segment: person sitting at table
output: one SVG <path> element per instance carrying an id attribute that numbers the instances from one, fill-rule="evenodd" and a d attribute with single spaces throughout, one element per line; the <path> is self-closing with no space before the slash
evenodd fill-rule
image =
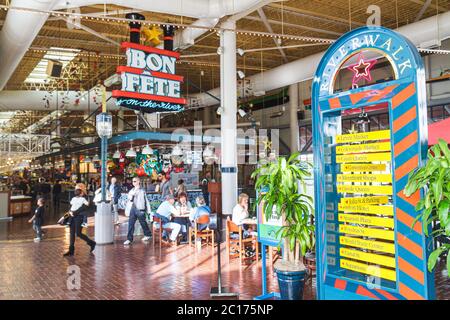
<path id="1" fill-rule="evenodd" d="M 171 193 L 165 197 L 166 200 L 161 203 L 156 211 L 155 216 L 161 219 L 162 228 L 167 228 L 172 230 L 169 238 L 172 243 L 176 245 L 177 238 L 182 226 L 178 223 L 171 221 L 173 217 L 177 215 L 178 212 L 174 205 L 175 201 L 174 197 Z M 167 237 L 164 231 L 163 237 Z"/>
<path id="2" fill-rule="evenodd" d="M 195 227 L 196 220 L 200 217 L 205 215 L 209 216 L 211 212 L 211 209 L 206 204 L 206 202 L 203 196 L 198 196 L 196 199 L 196 203 L 197 207 L 193 210 L 192 211 L 189 218 L 191 221 L 193 227 Z M 200 224 L 197 229 L 201 231 L 207 228 L 209 224 Z"/>
<path id="3" fill-rule="evenodd" d="M 243 221 L 249 217 L 248 208 L 249 197 L 246 193 L 241 193 L 238 197 L 238 202 L 233 209 L 232 216 L 232 222 L 239 226 L 242 226 L 244 231 L 243 234 L 244 238 L 246 238 L 250 236 L 253 231 L 252 227 L 245 227 Z"/>
<path id="4" fill-rule="evenodd" d="M 185 215 L 189 215 L 193 209 L 191 204 L 187 199 L 187 195 L 183 192 L 178 195 L 178 200 L 175 205 L 175 207 L 177 210 L 177 214 L 174 219 L 173 222 L 178 223 L 181 225 L 181 231 L 183 236 L 182 241 L 182 242 L 186 242 L 187 240 L 187 229 L 189 226 L 189 218 Z"/>

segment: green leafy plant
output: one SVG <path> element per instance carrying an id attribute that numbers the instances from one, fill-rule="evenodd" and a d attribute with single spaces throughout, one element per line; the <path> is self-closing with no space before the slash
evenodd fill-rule
<path id="1" fill-rule="evenodd" d="M 404 194 L 409 197 L 420 189 L 424 189 L 424 196 L 417 204 L 415 210 L 421 211 L 413 223 L 413 227 L 420 219 L 426 236 L 443 237 L 450 238 L 450 218 L 449 214 L 450 202 L 450 151 L 448 147 L 448 143 L 442 139 L 439 139 L 438 144 L 434 145 L 428 152 L 428 159 L 426 165 L 417 169 L 408 175 L 408 182 L 404 190 Z M 442 244 L 442 246 L 434 250 L 430 255 L 428 259 L 428 271 L 433 270 L 439 257 L 442 254 L 450 250 L 450 244 Z M 439 227 L 429 233 L 430 226 L 435 222 Z M 450 255 L 447 253 L 447 269 L 450 273 Z"/>
<path id="2" fill-rule="evenodd" d="M 311 176 L 308 169 L 311 168 L 311 164 L 307 162 L 301 162 L 298 158 L 300 153 L 295 153 L 287 159 L 284 157 L 279 157 L 276 161 L 263 164 L 252 173 L 252 178 L 256 180 L 255 186 L 256 190 L 264 190 L 258 198 L 258 204 L 263 204 L 263 213 L 268 220 L 275 212 L 278 218 L 282 217 L 283 227 L 277 232 L 283 242 L 283 261 L 297 265 L 302 263 L 301 258 L 306 252 L 314 246 L 314 226 L 310 222 L 310 215 L 313 214 L 312 199 L 311 197 L 299 191 L 306 191 L 305 179 Z"/>

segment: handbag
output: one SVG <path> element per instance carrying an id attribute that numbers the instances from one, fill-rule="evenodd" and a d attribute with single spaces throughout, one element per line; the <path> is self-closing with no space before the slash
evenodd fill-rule
<path id="1" fill-rule="evenodd" d="M 64 225 L 62 226 L 66 225 L 70 225 L 71 221 L 73 217 L 68 213 L 68 212 L 64 214 L 63 217 L 62 217 L 58 220 L 57 224 Z"/>

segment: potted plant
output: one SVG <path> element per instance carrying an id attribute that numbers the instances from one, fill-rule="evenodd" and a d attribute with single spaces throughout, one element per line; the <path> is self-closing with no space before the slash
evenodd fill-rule
<path id="1" fill-rule="evenodd" d="M 263 164 L 252 173 L 252 179 L 256 180 L 255 186 L 256 190 L 265 190 L 258 198 L 258 204 L 262 203 L 263 213 L 267 220 L 274 215 L 282 219 L 282 225 L 277 234 L 283 247 L 282 259 L 277 261 L 274 267 L 277 274 L 280 291 L 281 299 L 301 300 L 303 295 L 304 282 L 306 271 L 302 258 L 306 251 L 314 246 L 314 225 L 310 225 L 310 215 L 313 214 L 312 198 L 302 192 L 306 190 L 305 178 L 312 176 L 309 171 L 311 164 L 298 160 L 299 153 L 295 153 L 288 158 L 280 157 L 274 161 Z"/>
<path id="2" fill-rule="evenodd" d="M 407 183 L 404 190 L 404 194 L 409 197 L 420 189 L 424 189 L 424 196 L 417 204 L 415 209 L 421 212 L 414 221 L 413 225 L 420 219 L 422 222 L 424 233 L 427 237 L 432 236 L 440 240 L 443 244 L 429 255 L 428 262 L 428 270 L 431 272 L 434 268 L 439 257 L 447 252 L 447 269 L 450 275 L 450 259 L 448 253 L 450 246 L 450 217 L 449 213 L 450 203 L 450 151 L 448 147 L 448 143 L 442 139 L 439 139 L 438 144 L 434 145 L 428 152 L 428 159 L 426 165 L 417 169 L 409 174 Z M 430 226 L 435 226 L 431 234 L 429 232 Z"/>

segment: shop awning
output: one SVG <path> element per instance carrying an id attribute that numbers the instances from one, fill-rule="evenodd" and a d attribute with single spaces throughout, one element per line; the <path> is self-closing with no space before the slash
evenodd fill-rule
<path id="1" fill-rule="evenodd" d="M 428 126 L 428 145 L 433 145 L 438 143 L 438 139 L 441 138 L 448 142 L 450 142 L 450 118 L 448 118 L 441 121 L 435 122 L 429 125 Z"/>

